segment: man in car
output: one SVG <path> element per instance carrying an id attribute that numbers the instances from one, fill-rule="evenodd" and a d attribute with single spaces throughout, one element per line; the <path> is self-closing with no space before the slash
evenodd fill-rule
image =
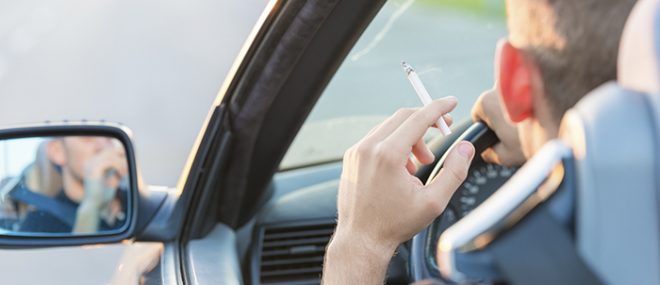
<path id="1" fill-rule="evenodd" d="M 27 189 L 43 183 L 18 183 L 9 195 L 21 203 L 29 205 L 30 210 L 20 222 L 19 230 L 27 232 L 58 232 L 91 233 L 120 227 L 123 223 L 125 207 L 124 203 L 126 197 L 121 198 L 121 191 L 117 191 L 123 178 L 127 175 L 128 166 L 123 148 L 116 139 L 107 137 L 81 136 L 72 136 L 50 139 L 44 143 L 46 157 L 49 163 L 55 166 L 55 171 L 60 178 L 56 193 L 45 193 L 43 189 Z M 44 172 L 36 179 L 43 179 Z"/>
<path id="2" fill-rule="evenodd" d="M 497 134 L 501 142 L 482 155 L 488 160 L 508 165 L 519 165 L 534 154 L 545 142 L 557 136 L 560 119 L 564 112 L 595 87 L 616 77 L 616 62 L 619 41 L 625 21 L 636 0 L 506 0 L 509 38 L 499 44 L 496 59 L 496 83 L 494 89 L 483 94 L 472 109 L 475 119 L 485 121 Z M 324 284 L 383 284 L 388 264 L 397 247 L 428 225 L 443 211 L 453 193 L 465 178 L 475 149 L 468 142 L 462 142 L 449 152 L 447 161 L 436 179 L 426 187 L 414 176 L 415 166 L 410 159 L 411 153 L 422 164 L 433 162 L 433 156 L 421 139 L 424 133 L 440 116 L 452 110 L 457 102 L 452 97 L 438 100 L 423 108 L 400 110 L 346 152 L 338 197 L 338 224 L 332 240 L 327 249 L 323 277 Z"/>

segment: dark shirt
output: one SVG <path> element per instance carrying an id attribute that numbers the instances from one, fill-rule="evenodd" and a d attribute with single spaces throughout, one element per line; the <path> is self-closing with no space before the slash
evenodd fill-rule
<path id="1" fill-rule="evenodd" d="M 58 218 L 49 212 L 38 208 L 36 208 L 28 212 L 21 222 L 19 228 L 21 232 L 46 232 L 57 233 L 72 232 L 72 226 Z M 78 208 L 78 204 L 71 200 L 61 191 L 58 195 L 53 198 L 61 208 L 67 209 L 69 213 L 75 213 L 75 211 L 70 211 Z"/>
<path id="2" fill-rule="evenodd" d="M 40 209 L 37 207 L 27 213 L 20 223 L 19 230 L 22 232 L 35 232 L 42 233 L 46 232 L 51 233 L 71 233 L 73 225 L 66 221 L 64 221 L 46 210 Z M 68 213 L 76 213 L 79 204 L 67 197 L 63 190 L 53 198 L 57 205 Z M 118 220 L 112 225 L 107 224 L 105 221 L 101 220 L 98 231 L 109 231 L 117 229 L 124 225 L 124 221 Z M 126 209 L 126 199 L 121 199 L 122 209 Z M 75 221 L 75 214 L 74 215 L 72 220 Z M 125 192 L 120 190 L 121 195 Z"/>

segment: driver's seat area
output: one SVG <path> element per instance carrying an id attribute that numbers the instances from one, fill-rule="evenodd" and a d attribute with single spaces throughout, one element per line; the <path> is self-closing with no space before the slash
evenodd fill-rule
<path id="1" fill-rule="evenodd" d="M 629 17 L 620 44 L 617 81 L 604 84 L 587 95 L 563 117 L 560 129 L 560 138 L 549 142 L 503 186 L 469 215 L 452 226 L 443 233 L 438 244 L 438 258 L 443 276 L 457 282 L 494 279 L 517 284 L 660 284 L 660 0 L 639 0 Z M 561 169 L 562 182 L 548 185 L 557 175 L 555 169 Z"/>
<path id="2" fill-rule="evenodd" d="M 571 146 L 576 164 L 577 183 L 576 224 L 577 249 L 584 260 L 606 284 L 660 284 L 660 76 L 660 0 L 641 0 L 636 4 L 626 24 L 619 51 L 618 82 L 607 84 L 591 92 L 564 116 L 560 133 L 563 140 Z"/>

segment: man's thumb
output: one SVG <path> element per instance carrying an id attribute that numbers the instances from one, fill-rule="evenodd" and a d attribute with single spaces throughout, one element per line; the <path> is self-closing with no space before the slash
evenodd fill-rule
<path id="1" fill-rule="evenodd" d="M 439 202 L 448 203 L 449 200 L 458 187 L 462 184 L 466 177 L 475 152 L 474 146 L 470 142 L 462 141 L 453 147 L 445 160 L 442 168 L 434 179 L 427 187 L 429 193 L 433 196 L 432 198 Z"/>

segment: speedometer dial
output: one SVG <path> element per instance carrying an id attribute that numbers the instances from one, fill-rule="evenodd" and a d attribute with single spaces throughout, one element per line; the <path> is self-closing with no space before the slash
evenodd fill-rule
<path id="1" fill-rule="evenodd" d="M 490 164 L 484 164 L 471 171 L 467 179 L 459 188 L 450 202 L 450 204 L 458 214 L 458 219 L 462 218 L 468 214 L 486 199 L 511 177 L 515 170 L 511 168 Z"/>

